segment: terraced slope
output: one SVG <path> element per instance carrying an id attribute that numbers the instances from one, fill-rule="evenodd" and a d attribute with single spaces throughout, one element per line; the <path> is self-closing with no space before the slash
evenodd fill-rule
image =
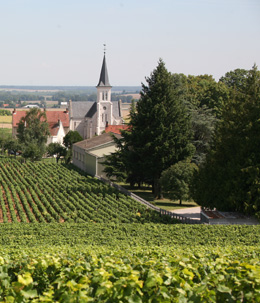
<path id="1" fill-rule="evenodd" d="M 144 206 L 132 199 L 120 193 L 114 189 L 94 178 L 82 175 L 69 167 L 52 163 L 35 163 L 29 162 L 25 163 L 21 163 L 17 160 L 4 158 L 0 160 L 0 179 L 1 183 L 0 198 L 0 222 L 7 223 L 29 223 L 80 222 L 106 222 L 127 223 L 150 222 L 160 222 L 166 218 L 161 218 L 159 214 L 148 209 Z"/>

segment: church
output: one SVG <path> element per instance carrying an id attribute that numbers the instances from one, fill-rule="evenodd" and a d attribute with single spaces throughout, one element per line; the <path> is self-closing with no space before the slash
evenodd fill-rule
<path id="1" fill-rule="evenodd" d="M 106 54 L 104 51 L 104 55 L 99 81 L 97 87 L 97 99 L 95 102 L 91 101 L 86 101 L 70 102 L 69 106 L 70 120 L 70 130 L 78 131 L 83 138 L 83 139 L 87 139 L 102 134 L 105 130 L 107 126 L 112 125 L 122 125 L 123 121 L 121 113 L 121 101 L 111 101 L 111 92 L 112 86 L 110 85 L 106 61 Z"/>

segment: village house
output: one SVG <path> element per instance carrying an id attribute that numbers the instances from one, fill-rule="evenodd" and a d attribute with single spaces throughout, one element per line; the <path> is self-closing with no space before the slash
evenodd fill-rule
<path id="1" fill-rule="evenodd" d="M 47 145 L 51 143 L 58 143 L 63 144 L 63 140 L 64 136 L 68 133 L 69 129 L 69 114 L 68 109 L 64 110 L 46 110 L 47 121 L 49 125 L 50 136 L 49 136 L 47 141 Z M 18 110 L 14 109 L 12 116 L 12 133 L 13 137 L 15 137 L 17 133 L 17 131 L 18 125 L 22 117 L 25 117 L 27 111 L 25 110 Z"/>
<path id="2" fill-rule="evenodd" d="M 109 133 L 104 133 L 98 136 L 93 137 L 73 144 L 73 153 L 72 160 L 73 164 L 88 174 L 92 176 L 98 176 L 106 178 L 106 174 L 103 171 L 104 167 L 101 163 L 105 160 L 105 156 L 110 154 L 116 151 L 117 149 L 116 145 L 112 137 L 112 132 L 107 132 Z M 118 139 L 122 136 L 118 134 L 114 134 Z"/>

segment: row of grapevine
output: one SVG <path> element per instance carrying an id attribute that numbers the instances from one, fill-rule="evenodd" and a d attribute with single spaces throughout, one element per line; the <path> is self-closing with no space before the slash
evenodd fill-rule
<path id="1" fill-rule="evenodd" d="M 0 247 L 33 247 L 41 245 L 55 245 L 59 246 L 68 245 L 72 246 L 80 244 L 91 245 L 103 245 L 113 247 L 135 247 L 142 246 L 146 247 L 161 246 L 169 247 L 174 246 L 184 246 L 188 247 L 209 246 L 219 247 L 243 245 L 247 247 L 251 246 L 260 247 L 260 225 L 255 226 L 245 225 L 238 226 L 234 225 L 229 226 L 225 225 L 217 226 L 219 225 L 203 225 L 157 224 L 151 223 L 139 224 L 119 223 L 121 224 L 111 223 L 68 223 L 60 224 L 56 223 L 26 224 L 0 224 Z"/>
<path id="2" fill-rule="evenodd" d="M 108 248 L 84 247 L 80 246 L 72 249 L 68 247 L 60 247 L 56 249 L 49 247 L 40 247 L 40 249 L 26 249 L 13 251 L 3 250 L 0 259 L 0 270 L 1 274 L 0 287 L 0 302 L 111 302 L 115 303 L 130 302 L 162 302 L 166 303 L 193 302 L 260 302 L 260 283 L 259 279 L 260 265 L 259 259 L 260 249 L 251 247 L 219 248 L 196 247 L 192 248 L 182 247 L 169 248 L 165 247 L 144 248 L 138 247 L 134 250 L 130 249 L 120 249 L 116 250 Z"/>
<path id="3" fill-rule="evenodd" d="M 0 163 L 0 177 L 3 181 L 2 192 L 3 199 L 1 200 L 2 222 L 50 222 L 112 222 L 110 221 L 127 223 L 140 222 L 160 222 L 167 219 L 162 219 L 160 215 L 147 208 L 134 200 L 121 194 L 114 189 L 93 178 L 84 176 L 70 168 L 53 163 L 21 163 L 13 159 L 2 159 Z"/>

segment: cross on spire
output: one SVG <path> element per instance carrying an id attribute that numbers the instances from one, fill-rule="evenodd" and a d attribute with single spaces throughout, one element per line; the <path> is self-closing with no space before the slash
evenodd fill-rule
<path id="1" fill-rule="evenodd" d="M 106 54 L 106 44 L 103 44 L 104 48 L 104 54 Z"/>

